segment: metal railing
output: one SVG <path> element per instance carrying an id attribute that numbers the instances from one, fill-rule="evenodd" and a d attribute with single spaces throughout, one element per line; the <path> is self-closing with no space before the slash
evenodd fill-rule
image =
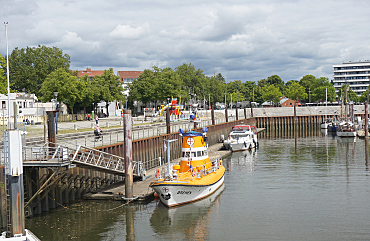
<path id="1" fill-rule="evenodd" d="M 79 145 L 74 147 L 73 144 L 67 143 L 71 146 L 64 145 L 60 145 L 52 147 L 47 144 L 42 146 L 32 147 L 24 146 L 22 155 L 24 161 L 42 162 L 48 161 L 52 161 L 59 164 L 68 162 L 73 163 L 94 167 L 105 171 L 109 171 L 114 173 L 123 174 L 125 173 L 125 162 L 123 157 L 121 157 L 91 148 Z M 145 176 L 145 167 L 141 161 L 133 161 L 133 174 L 141 177 Z"/>

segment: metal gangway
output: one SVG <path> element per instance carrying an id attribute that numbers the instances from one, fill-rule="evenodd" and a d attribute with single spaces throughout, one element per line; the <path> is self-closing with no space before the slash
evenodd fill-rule
<path id="1" fill-rule="evenodd" d="M 80 145 L 75 145 L 66 143 L 63 145 L 54 144 L 50 146 L 48 142 L 46 145 L 35 147 L 23 146 L 23 166 L 42 166 L 46 167 L 67 166 L 71 168 L 75 167 L 76 165 L 90 167 L 108 173 L 120 175 L 125 175 L 125 161 L 123 157 L 118 156 L 98 150 Z M 145 178 L 145 171 L 143 163 L 140 161 L 133 161 L 133 175 L 139 177 Z"/>

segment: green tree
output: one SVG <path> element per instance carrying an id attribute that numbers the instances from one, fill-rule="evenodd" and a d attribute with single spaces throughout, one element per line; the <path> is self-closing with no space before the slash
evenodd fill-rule
<path id="1" fill-rule="evenodd" d="M 245 100 L 243 95 L 241 94 L 243 93 L 241 93 L 237 91 L 238 92 L 233 92 L 232 94 L 232 98 L 233 102 L 238 102 L 238 98 L 240 103 L 241 102 Z"/>
<path id="2" fill-rule="evenodd" d="M 307 93 L 305 93 L 305 88 L 299 84 L 298 80 L 297 82 L 292 82 L 286 90 L 286 97 L 287 97 L 295 101 L 298 100 L 306 99 L 307 97 Z"/>
<path id="3" fill-rule="evenodd" d="M 326 99 L 326 89 L 327 91 L 327 100 L 332 102 L 335 101 L 336 94 L 335 89 L 333 86 L 320 86 L 316 88 L 315 88 L 312 93 L 313 99 L 315 101 L 325 101 Z"/>
<path id="4" fill-rule="evenodd" d="M 369 91 L 370 85 L 368 86 L 366 91 L 361 93 L 361 97 L 360 95 L 359 100 L 361 102 L 368 102 L 369 100 Z"/>
<path id="5" fill-rule="evenodd" d="M 63 54 L 62 50 L 56 47 L 37 46 L 39 47 L 29 47 L 20 49 L 16 48 L 13 50 L 9 58 L 9 63 L 10 81 L 13 85 L 14 90 L 30 93 L 34 93 L 38 96 L 40 96 L 40 89 L 47 76 L 55 70 L 61 68 L 65 70 L 69 70 L 70 64 L 70 56 L 66 54 Z"/>
<path id="6" fill-rule="evenodd" d="M 326 88 L 328 91 L 328 101 L 334 101 L 335 99 L 336 94 L 335 93 L 335 89 L 333 85 L 329 82 L 328 78 L 322 77 L 318 78 L 317 78 L 311 83 L 312 99 L 314 101 L 325 101 L 326 95 Z"/>
<path id="7" fill-rule="evenodd" d="M 305 88 L 305 92 L 310 96 L 310 95 L 309 91 L 313 91 L 314 88 L 311 87 L 313 83 L 316 79 L 316 77 L 312 75 L 306 75 L 302 77 L 299 82 L 301 86 L 303 86 Z M 309 101 L 308 99 L 305 101 Z"/>
<path id="8" fill-rule="evenodd" d="M 277 105 L 279 103 L 281 96 L 282 98 L 282 94 L 279 90 L 279 88 L 274 86 L 275 85 L 267 84 L 262 89 L 262 93 L 263 91 L 262 97 L 264 101 L 270 101 L 273 105 Z"/>
<path id="9" fill-rule="evenodd" d="M 130 84 L 128 85 L 130 94 L 129 97 L 130 100 L 136 100 L 140 101 L 145 104 L 150 102 L 151 101 L 159 101 L 158 96 L 155 92 L 157 88 L 158 82 L 156 77 L 154 71 L 147 69 L 145 69 L 141 75 Z M 154 65 L 153 69 L 156 68 Z"/>
<path id="10" fill-rule="evenodd" d="M 7 94 L 7 85 L 6 68 L 6 62 L 5 58 L 0 55 L 0 94 Z"/>
<path id="11" fill-rule="evenodd" d="M 291 85 L 294 83 L 298 83 L 299 85 L 299 81 L 295 80 L 290 80 L 285 83 L 285 87 L 286 89 Z"/>
<path id="12" fill-rule="evenodd" d="M 184 86 L 191 87 L 192 89 L 196 89 L 203 90 L 204 86 L 202 81 L 205 77 L 202 70 L 198 69 L 196 70 L 194 65 L 185 63 L 180 66 L 176 67 L 175 70 L 179 76 Z"/>
<path id="13" fill-rule="evenodd" d="M 96 99 L 96 102 L 99 102 L 99 86 L 93 84 L 88 75 L 84 75 L 77 80 L 77 87 L 80 92 L 81 97 L 79 102 L 76 104 L 78 104 L 83 108 L 84 112 L 85 115 L 86 113 L 86 109 L 92 106 Z"/>
<path id="14" fill-rule="evenodd" d="M 58 102 L 62 102 L 67 105 L 70 110 L 74 113 L 73 110 L 75 103 L 81 100 L 81 94 L 78 88 L 77 82 L 78 82 L 76 77 L 72 75 L 70 71 L 66 71 L 64 68 L 59 68 L 48 75 L 42 85 L 40 91 L 42 95 L 41 99 L 43 102 L 47 102 L 54 98 L 54 92 L 58 92 Z"/>
<path id="15" fill-rule="evenodd" d="M 170 68 L 161 69 L 155 66 L 154 66 L 152 70 L 147 69 L 140 75 L 138 79 L 134 80 L 130 86 L 129 84 L 130 94 L 129 99 L 131 103 L 134 99 L 135 100 L 141 101 L 144 105 L 150 102 L 160 102 L 167 101 L 168 98 L 174 97 L 178 97 L 182 96 L 182 101 L 188 97 L 188 88 L 184 86 L 182 81 L 178 73 Z"/>
<path id="16" fill-rule="evenodd" d="M 273 86 L 278 87 L 280 92 L 284 93 L 285 89 L 285 85 L 283 80 L 277 75 L 273 75 L 269 77 L 268 76 L 267 83 L 271 84 L 269 85 L 275 85 Z"/>
<path id="17" fill-rule="evenodd" d="M 96 79 L 97 84 L 101 85 L 100 86 L 100 95 L 99 99 L 107 104 L 106 105 L 106 112 L 109 117 L 109 110 L 108 112 L 109 102 L 115 101 L 121 102 L 125 100 L 125 98 L 123 94 L 123 89 L 121 81 L 119 76 L 114 75 L 112 67 L 108 70 L 104 70 L 103 74 L 100 76 L 95 76 L 94 79 Z"/>

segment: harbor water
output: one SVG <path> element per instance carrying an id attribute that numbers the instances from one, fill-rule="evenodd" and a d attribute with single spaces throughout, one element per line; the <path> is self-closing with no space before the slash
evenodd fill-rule
<path id="1" fill-rule="evenodd" d="M 120 202 L 96 201 L 85 201 L 70 205 L 26 220 L 26 226 L 42 240 L 207 240 L 363 240 L 370 240 L 370 173 L 366 155 L 368 146 L 364 139 L 341 139 L 318 131 L 307 136 L 290 134 L 283 137 L 266 135 L 259 138 L 259 149 L 251 151 L 234 153 L 223 161 L 226 168 L 225 182 L 222 188 L 211 196 L 198 202 L 171 209 L 165 208 L 157 199 L 146 203 L 124 205 Z"/>

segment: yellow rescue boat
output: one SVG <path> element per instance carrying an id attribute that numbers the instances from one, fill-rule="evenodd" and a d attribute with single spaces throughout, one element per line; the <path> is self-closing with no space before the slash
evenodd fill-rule
<path id="1" fill-rule="evenodd" d="M 210 160 L 207 149 L 206 136 L 207 128 L 203 128 L 203 133 L 193 131 L 189 131 L 185 133 L 180 129 L 180 133 L 182 145 L 182 156 L 179 165 L 169 165 L 166 171 L 160 173 L 159 169 L 157 169 L 156 180 L 150 184 L 150 185 L 158 195 L 160 199 L 166 206 L 170 207 L 196 201 L 208 196 L 214 192 L 223 184 L 225 169 L 223 165 L 220 156 L 216 156 Z"/>

